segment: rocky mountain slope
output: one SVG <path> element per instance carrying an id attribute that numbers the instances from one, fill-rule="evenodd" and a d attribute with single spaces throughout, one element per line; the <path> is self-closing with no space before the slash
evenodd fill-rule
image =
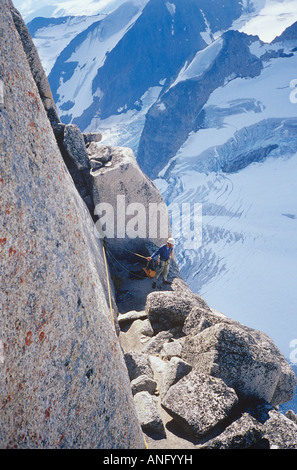
<path id="1" fill-rule="evenodd" d="M 295 132 L 296 104 L 294 100 L 294 80 L 296 76 L 296 36 L 293 25 L 271 43 L 238 31 L 259 31 L 261 37 L 269 37 L 291 22 L 294 14 L 293 2 L 252 1 L 238 2 L 200 2 L 135 1 L 127 2 L 105 2 L 105 9 L 91 1 L 86 4 L 85 15 L 91 11 L 94 16 L 71 16 L 82 14 L 76 1 L 63 3 L 63 9 L 52 6 L 52 18 L 36 18 L 28 25 L 50 78 L 55 100 L 64 123 L 74 122 L 84 131 L 101 131 L 103 136 L 102 144 L 127 146 L 133 149 L 141 167 L 157 184 L 167 204 L 202 203 L 203 229 L 197 238 L 203 242 L 200 248 L 188 250 L 186 241 L 191 235 L 178 233 L 176 252 L 182 274 L 193 290 L 203 295 L 215 307 L 256 328 L 260 328 L 273 337 L 288 358 L 294 325 L 296 299 L 294 281 L 296 277 L 295 222 L 295 205 L 296 195 L 294 178 L 296 145 Z"/>
<path id="2" fill-rule="evenodd" d="M 2 448 L 69 448 L 144 449 L 147 440 L 149 448 L 167 448 L 173 444 L 179 448 L 297 448 L 297 429 L 294 412 L 287 418 L 276 408 L 293 397 L 297 379 L 288 363 L 270 338 L 213 310 L 181 280 L 177 265 L 172 261 L 170 276 L 172 287 L 149 293 L 150 278 L 131 280 L 130 273 L 136 257 L 123 254 L 119 269 L 112 263 L 110 255 L 117 249 L 117 255 L 129 248 L 130 238 L 123 237 L 113 246 L 113 236 L 103 242 L 98 236 L 98 221 L 94 218 L 94 209 L 106 196 L 115 197 L 113 190 L 118 184 L 131 205 L 141 195 L 144 208 L 154 201 L 161 202 L 160 193 L 151 181 L 139 169 L 131 150 L 100 145 L 101 135 L 82 133 L 78 127 L 61 122 L 36 50 L 20 15 L 9 0 L 3 0 L 0 5 L 2 34 L 0 63 L 1 93 L 0 105 L 2 210 L 3 230 L 1 237 L 1 270 L 3 281 L 1 297 L 0 375 L 4 386 L 1 390 L 1 419 L 0 444 Z M 141 247 L 137 239 L 134 246 L 146 256 L 155 247 L 153 238 L 144 236 Z M 118 296 L 125 293 L 128 286 L 132 290 L 129 301 Z M 159 405 L 165 412 L 164 419 L 158 414 Z M 132 321 L 139 317 L 146 319 L 140 324 Z M 154 397 L 157 387 L 160 398 Z M 110 267 L 105 263 L 108 254 Z"/>
<path id="3" fill-rule="evenodd" d="M 249 46 L 254 42 L 255 38 L 248 38 L 243 34 L 236 31 L 229 31 L 197 55 L 183 73 L 182 71 L 170 88 L 150 109 L 146 116 L 146 120 L 139 144 L 138 155 L 138 161 L 143 170 L 152 177 L 156 178 L 158 174 L 167 164 L 170 158 L 174 157 L 191 132 L 205 127 L 203 109 L 211 94 L 217 89 L 225 85 L 235 77 L 252 78 L 259 75 L 263 66 L 262 62 L 250 51 Z M 151 161 L 157 162 L 151 169 Z"/>

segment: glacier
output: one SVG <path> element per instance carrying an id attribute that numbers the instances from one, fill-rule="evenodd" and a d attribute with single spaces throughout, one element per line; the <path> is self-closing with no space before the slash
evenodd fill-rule
<path id="1" fill-rule="evenodd" d="M 291 352 L 290 345 L 293 338 L 297 336 L 296 321 L 297 294 L 296 290 L 297 268 L 296 250 L 297 230 L 297 188 L 296 184 L 297 156 L 297 106 L 292 97 L 291 79 L 296 76 L 297 64 L 297 55 L 287 43 L 280 40 L 283 49 L 281 55 L 271 53 L 279 49 L 279 43 L 268 45 L 258 41 L 251 44 L 251 50 L 259 56 L 267 55 L 261 74 L 253 78 L 235 77 L 213 91 L 204 107 L 203 127 L 191 132 L 188 138 L 155 180 L 167 203 L 199 202 L 203 205 L 202 245 L 196 252 L 185 250 L 182 243 L 177 245 L 177 259 L 183 275 L 193 290 L 200 293 L 213 307 L 254 328 L 264 331 L 272 338 L 288 358 Z"/>

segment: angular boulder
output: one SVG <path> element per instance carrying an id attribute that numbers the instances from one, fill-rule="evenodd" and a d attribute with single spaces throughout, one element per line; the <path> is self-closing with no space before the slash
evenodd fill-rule
<path id="1" fill-rule="evenodd" d="M 187 432 L 198 437 L 203 437 L 213 430 L 228 417 L 232 410 L 238 402 L 238 398 L 234 390 L 229 387 L 220 379 L 216 378 L 200 373 L 193 369 L 191 372 L 171 387 L 163 399 L 161 403 L 164 408 Z"/>
<path id="2" fill-rule="evenodd" d="M 248 449 L 257 445 L 261 440 L 264 433 L 264 429 L 263 425 L 250 415 L 248 413 L 244 413 L 240 418 L 231 424 L 220 434 L 206 443 L 205 445 L 198 447 L 201 449 Z"/>
<path id="3" fill-rule="evenodd" d="M 263 399 L 269 403 L 276 405 L 291 400 L 296 386 L 296 376 L 276 347 L 264 346 L 264 342 L 259 340 L 260 333 L 246 327 L 242 327 L 237 324 L 219 323 L 204 330 L 196 336 L 187 336 L 184 342 L 181 357 L 199 371 L 210 374 L 223 379 L 227 385 L 235 389 L 241 398 Z M 271 344 L 271 340 L 265 335 L 265 342 Z"/>
<path id="4" fill-rule="evenodd" d="M 200 307 L 194 307 L 189 314 L 186 319 L 182 330 L 185 335 L 195 336 L 201 332 L 205 329 L 219 323 L 235 323 L 235 322 L 222 314 L 207 310 Z"/>
<path id="5" fill-rule="evenodd" d="M 157 334 L 157 335 L 153 336 L 151 340 L 149 342 L 144 348 L 143 352 L 149 354 L 160 354 L 165 344 L 166 344 L 170 341 L 173 336 L 171 332 L 167 331 L 162 331 Z"/>
<path id="6" fill-rule="evenodd" d="M 185 281 L 183 281 L 180 277 L 176 277 L 173 281 L 171 286 L 173 291 L 180 294 L 180 295 L 184 296 L 186 295 L 192 298 L 195 303 L 195 307 L 200 309 L 203 311 L 212 312 L 213 310 L 209 307 L 207 303 L 200 295 L 193 292 Z"/>
<path id="7" fill-rule="evenodd" d="M 172 291 L 158 291 L 150 293 L 147 297 L 146 302 L 145 311 L 152 324 L 153 329 L 157 332 L 164 330 L 169 330 L 175 327 L 182 328 L 189 317 L 194 319 L 189 322 L 188 330 L 198 323 L 197 322 L 194 313 L 192 317 L 192 311 L 197 312 L 200 316 L 203 315 L 212 314 L 212 311 L 203 298 L 197 294 L 193 293 L 187 284 L 178 276 L 173 279 L 171 286 Z"/>
<path id="8" fill-rule="evenodd" d="M 147 297 L 145 310 L 155 332 L 159 332 L 163 330 L 169 330 L 177 326 L 182 327 L 187 317 L 190 313 L 193 307 L 196 306 L 196 300 L 194 295 L 180 295 L 180 293 L 175 291 L 159 291 L 150 293 Z"/>
<path id="9" fill-rule="evenodd" d="M 191 372 L 192 366 L 186 363 L 179 358 L 173 357 L 170 361 L 166 363 L 162 376 L 160 393 L 162 398 L 165 396 L 171 386 L 178 382 L 178 381 Z"/>
<path id="10" fill-rule="evenodd" d="M 135 379 L 141 375 L 145 375 L 153 379 L 153 371 L 150 365 L 149 358 L 148 354 L 133 352 L 129 352 L 124 355 L 127 367 L 130 380 L 131 381 Z"/>
<path id="11" fill-rule="evenodd" d="M 183 343 L 185 339 L 183 337 L 178 339 L 170 341 L 171 342 L 164 343 L 163 347 L 161 351 L 161 356 L 168 360 L 169 360 L 174 357 L 180 357 L 183 345 Z"/>
<path id="12" fill-rule="evenodd" d="M 131 381 L 131 386 L 132 394 L 135 395 L 140 392 L 145 391 L 146 391 L 152 395 L 155 393 L 157 387 L 157 383 L 152 378 L 147 376 L 148 375 L 141 375 Z"/>
<path id="13" fill-rule="evenodd" d="M 131 323 L 139 319 L 147 319 L 147 314 L 144 310 L 142 311 L 137 311 L 133 310 L 122 314 L 119 314 L 117 319 L 120 326 L 121 325 L 128 323 Z"/>
<path id="14" fill-rule="evenodd" d="M 279 449 L 297 449 L 297 425 L 292 421 L 282 414 L 277 412 L 276 410 L 270 410 L 269 413 L 269 418 L 264 424 L 264 436 L 269 442 L 270 448 Z"/>
<path id="15" fill-rule="evenodd" d="M 160 437 L 166 437 L 165 429 L 157 407 L 156 402 L 153 396 L 149 392 L 145 391 L 137 393 L 134 397 L 134 401 L 139 421 L 142 428 L 145 432 L 156 434 Z"/>

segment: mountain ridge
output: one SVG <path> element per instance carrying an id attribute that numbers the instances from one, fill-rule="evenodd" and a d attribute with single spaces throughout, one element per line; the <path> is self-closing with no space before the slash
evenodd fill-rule
<path id="1" fill-rule="evenodd" d="M 285 32 L 270 44 L 262 40 L 253 39 L 245 57 L 256 57 L 255 61 L 265 65 L 257 80 L 232 76 L 232 69 L 222 86 L 214 90 L 205 106 L 197 116 L 193 113 L 195 124 L 188 136 L 186 132 L 179 138 L 179 127 L 171 137 L 185 142 L 162 170 L 155 181 L 168 203 L 197 202 L 198 194 L 204 207 L 203 216 L 205 246 L 201 248 L 197 258 L 180 243 L 176 248 L 180 265 L 185 276 L 193 289 L 205 293 L 210 303 L 237 316 L 244 317 L 254 325 L 258 320 L 263 328 L 279 340 L 283 351 L 289 356 L 290 333 L 294 326 L 286 328 L 278 318 L 277 309 L 282 309 L 280 298 L 286 299 L 286 325 L 292 325 L 292 305 L 297 305 L 290 279 L 295 276 L 291 236 L 295 215 L 293 182 L 289 172 L 294 170 L 294 119 L 297 110 L 290 100 L 290 80 L 296 77 L 294 42 L 283 41 Z M 123 145 L 131 147 L 137 156 L 139 140 L 145 124 L 145 117 L 151 107 L 161 116 L 164 105 L 160 99 L 179 80 L 179 88 L 186 86 L 181 79 L 195 70 L 188 65 L 195 57 L 194 51 L 182 68 L 170 78 L 166 77 L 148 89 L 135 106 L 131 98 L 132 109 L 127 110 L 125 96 L 121 102 L 117 114 L 102 121 L 97 113 L 86 131 L 101 130 L 104 144 Z M 60 114 L 69 122 L 73 119 L 72 106 L 75 100 L 77 114 L 81 114 L 81 108 L 93 99 L 91 92 L 85 97 L 73 99 L 75 87 L 68 80 L 63 89 Z M 148 162 L 150 153 L 142 158 L 149 172 L 159 165 L 158 138 L 161 146 L 167 138 L 156 123 L 155 133 L 147 135 L 147 141 L 156 139 L 155 161 Z M 220 36 L 224 33 L 223 28 L 215 34 L 204 11 L 204 22 L 202 38 L 208 46 L 214 41 L 213 35 Z M 267 2 L 255 2 L 255 10 L 252 14 L 252 2 L 246 2 L 242 5 L 251 11 L 250 18 L 257 18 L 257 14 Z M 254 313 L 250 292 L 257 297 L 261 295 L 259 287 L 263 288 L 260 312 Z M 207 56 L 196 57 L 196 72 L 207 66 Z M 268 245 L 257 245 L 257 241 L 265 237 L 269 238 L 271 249 L 267 260 L 264 256 Z M 169 21 L 174 19 L 174 3 L 169 2 L 171 7 L 162 9 Z M 273 240 L 270 232 L 262 225 L 262 219 L 275 230 L 275 238 L 279 237 L 279 245 Z M 257 205 L 261 207 L 262 217 L 255 210 L 254 215 L 257 219 L 252 219 L 245 225 L 248 215 Z M 257 199 L 253 198 L 252 178 L 262 186 L 262 192 L 257 190 Z M 182 128 L 184 107 L 181 99 L 180 109 L 175 109 Z M 253 280 L 260 277 L 252 265 L 259 267 L 262 274 L 257 287 Z M 245 310 L 239 301 L 238 292 L 245 296 Z M 209 171 L 222 169 L 230 172 L 213 175 Z M 279 272 L 280 277 L 278 286 L 272 272 Z M 259 261 L 264 263 L 271 267 L 265 271 Z M 216 2 L 211 2 L 210 6 L 215 14 Z M 235 263 L 236 259 L 241 260 L 242 270 Z M 222 218 L 222 214 L 229 214 L 233 219 Z M 229 20 L 236 31 L 236 20 Z M 286 145 L 286 132 L 290 138 L 290 144 Z M 210 188 L 209 197 L 205 197 L 206 188 Z M 254 230 L 256 223 L 260 224 L 261 230 Z M 265 193 L 269 194 L 270 202 L 264 199 Z M 234 156 L 226 157 L 227 152 L 234 152 Z M 100 91 L 94 99 L 100 102 Z M 276 156 L 281 156 L 282 151 L 284 158 L 277 161 Z M 81 61 L 77 69 L 84 66 L 85 61 Z M 267 286 L 269 282 L 273 287 L 271 292 Z M 288 179 L 287 189 L 283 179 Z M 294 37 L 292 24 L 290 35 Z M 104 43 L 104 55 L 108 45 Z M 278 170 L 279 180 L 274 176 Z M 240 167 L 242 172 L 233 172 Z M 89 85 L 82 88 L 91 90 Z M 229 10 L 225 4 L 226 15 Z M 223 238 L 220 245 L 220 233 Z M 83 126 L 82 121 L 75 121 Z M 206 173 L 200 171 L 203 167 Z"/>

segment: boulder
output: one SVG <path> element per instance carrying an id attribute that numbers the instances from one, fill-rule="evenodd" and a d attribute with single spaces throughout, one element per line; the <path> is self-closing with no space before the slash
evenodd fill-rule
<path id="1" fill-rule="evenodd" d="M 72 124 L 68 124 L 70 125 L 65 125 L 64 134 L 63 145 L 69 157 L 75 165 L 78 170 L 85 170 L 90 168 L 90 164 L 85 144 L 83 136 L 80 130 L 77 125 Z"/>
<path id="2" fill-rule="evenodd" d="M 208 305 L 206 301 L 198 294 L 194 293 L 193 292 L 185 281 L 179 277 L 176 277 L 172 282 L 171 287 L 174 292 L 178 293 L 183 296 L 187 295 L 188 296 L 192 298 L 195 304 L 195 307 L 202 309 L 200 310 L 211 312 L 215 312 Z"/>
<path id="3" fill-rule="evenodd" d="M 269 418 L 264 424 L 264 437 L 269 440 L 270 448 L 281 449 L 297 449 L 297 425 L 292 421 L 282 414 L 272 409 L 269 413 Z"/>
<path id="4" fill-rule="evenodd" d="M 179 358 L 173 357 L 165 366 L 162 374 L 161 387 L 160 393 L 162 399 L 166 394 L 170 387 L 176 383 L 185 376 L 192 370 L 192 366 L 186 363 Z"/>
<path id="5" fill-rule="evenodd" d="M 91 172 L 92 179 L 91 184 L 92 197 L 94 202 L 96 215 L 99 217 L 96 223 L 97 235 L 100 238 L 104 237 L 109 248 L 117 258 L 123 258 L 129 256 L 128 251 L 142 253 L 148 240 L 156 245 L 165 243 L 170 233 L 170 227 L 167 207 L 159 191 L 155 185 L 140 169 L 132 150 L 128 148 L 102 146 L 102 151 L 97 145 L 97 152 L 106 154 L 108 149 L 109 166 L 103 166 L 99 169 Z"/>
<path id="6" fill-rule="evenodd" d="M 151 394 L 146 391 L 137 393 L 134 397 L 134 401 L 139 421 L 142 428 L 145 432 L 155 434 L 159 437 L 166 437 L 165 429 L 157 407 L 156 402 L 154 398 Z"/>
<path id="7" fill-rule="evenodd" d="M 169 360 L 174 357 L 180 357 L 182 352 L 183 344 L 185 338 L 180 338 L 164 343 L 161 353 L 162 357 L 167 359 Z"/>
<path id="8" fill-rule="evenodd" d="M 168 364 L 167 361 L 161 360 L 163 359 L 157 356 L 151 355 L 149 357 L 149 362 L 151 367 L 153 371 L 154 378 L 157 382 L 160 389 L 160 385 L 162 382 L 162 378 L 165 370 Z"/>
<path id="9" fill-rule="evenodd" d="M 196 304 L 196 300 L 194 296 L 185 294 L 181 296 L 179 292 L 173 291 L 159 291 L 151 293 L 147 296 L 145 310 L 155 332 L 158 332 L 164 330 L 169 330 L 174 327 L 178 326 L 182 328 L 187 317 Z"/>
<path id="10" fill-rule="evenodd" d="M 297 378 L 292 368 L 286 359 L 272 340 L 268 335 L 260 331 L 241 325 L 243 329 L 253 336 L 259 348 L 264 349 L 271 357 L 275 358 L 276 362 L 280 365 L 280 374 L 278 382 L 271 403 L 274 406 L 290 401 L 293 399 L 297 383 Z"/>
<path id="11" fill-rule="evenodd" d="M 191 364 L 197 370 L 223 379 L 227 385 L 235 389 L 241 398 L 263 399 L 274 405 L 291 400 L 296 386 L 296 377 L 283 357 L 276 347 L 263 347 L 264 342 L 259 341 L 260 333 L 246 327 L 242 327 L 237 324 L 219 323 L 204 330 L 196 336 L 187 336 L 183 344 L 182 359 Z M 268 338 L 265 334 L 265 340 L 267 344 Z"/>
<path id="12" fill-rule="evenodd" d="M 140 392 L 145 391 L 149 392 L 152 396 L 156 391 L 157 385 L 156 381 L 146 375 L 143 374 L 131 381 L 131 386 L 132 394 L 135 395 Z"/>
<path id="13" fill-rule="evenodd" d="M 144 348 L 143 352 L 149 354 L 160 354 L 165 344 L 170 341 L 173 336 L 171 332 L 167 331 L 161 331 L 161 332 L 154 336 L 153 337 L 150 341 Z"/>
<path id="14" fill-rule="evenodd" d="M 241 417 L 228 426 L 227 426 L 225 430 L 216 437 L 210 440 L 205 444 L 199 447 L 199 449 L 248 449 L 252 447 L 255 448 L 257 444 L 261 441 L 264 433 L 263 425 L 250 415 L 248 413 L 244 413 Z"/>
<path id="15" fill-rule="evenodd" d="M 117 319 L 120 326 L 121 325 L 128 323 L 131 323 L 136 320 L 141 319 L 145 319 L 147 318 L 147 314 L 144 310 L 140 311 L 137 311 L 133 310 L 122 314 L 119 314 Z"/>
<path id="16" fill-rule="evenodd" d="M 147 375 L 148 377 L 153 378 L 153 371 L 150 365 L 149 361 L 149 357 L 147 354 L 135 352 L 128 352 L 124 355 L 126 363 L 130 380 L 131 381 L 141 375 Z"/>
<path id="17" fill-rule="evenodd" d="M 210 327 L 218 323 L 236 323 L 230 319 L 222 314 L 199 307 L 194 307 L 189 314 L 186 319 L 182 330 L 185 335 L 189 335 L 194 336 L 201 332 L 205 329 Z"/>
<path id="18" fill-rule="evenodd" d="M 193 370 L 171 387 L 161 402 L 164 408 L 186 431 L 195 436 L 199 437 L 203 437 L 213 430 L 229 416 L 232 410 L 238 402 L 238 398 L 234 390 L 227 386 L 221 379 L 212 377 Z"/>

